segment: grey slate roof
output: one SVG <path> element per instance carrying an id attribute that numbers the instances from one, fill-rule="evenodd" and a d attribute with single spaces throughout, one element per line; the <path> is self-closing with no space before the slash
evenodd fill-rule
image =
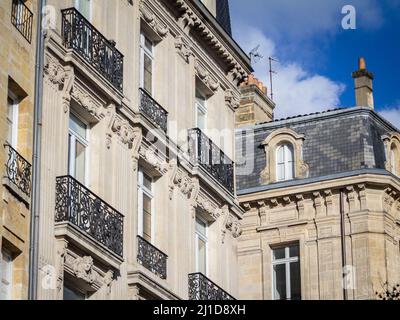
<path id="1" fill-rule="evenodd" d="M 217 20 L 227 33 L 232 36 L 231 23 L 230 13 L 229 4 L 228 0 L 217 0 L 216 2 L 217 16 Z"/>
<path id="2" fill-rule="evenodd" d="M 266 155 L 262 143 L 273 131 L 282 128 L 290 128 L 299 134 L 303 134 L 305 138 L 303 145 L 303 158 L 309 167 L 309 178 L 315 178 L 363 169 L 385 169 L 384 145 L 382 139 L 383 135 L 398 130 L 375 112 L 367 108 L 356 107 L 345 109 L 338 109 L 330 111 L 288 118 L 237 130 L 236 135 L 237 183 L 238 193 L 243 193 L 243 190 L 261 187 L 260 175 L 266 165 Z M 250 172 L 245 171 L 244 164 L 249 165 L 254 161 L 254 170 Z M 245 150 L 245 144 L 255 138 L 249 150 Z"/>

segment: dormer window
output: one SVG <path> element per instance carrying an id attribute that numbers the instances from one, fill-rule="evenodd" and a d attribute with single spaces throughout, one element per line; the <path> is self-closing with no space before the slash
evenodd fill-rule
<path id="1" fill-rule="evenodd" d="M 276 172 L 277 177 L 277 181 L 283 181 L 292 180 L 294 177 L 294 157 L 293 146 L 290 144 L 286 143 L 279 146 L 278 147 L 276 153 L 277 160 L 276 161 L 277 165 Z"/>
<path id="2" fill-rule="evenodd" d="M 267 184 L 297 179 L 306 178 L 309 176 L 309 166 L 304 162 L 303 155 L 303 142 L 305 138 L 304 135 L 297 133 L 289 128 L 280 128 L 270 133 L 262 143 L 264 147 L 266 155 L 266 167 L 261 173 L 260 177 L 262 184 Z"/>
<path id="3" fill-rule="evenodd" d="M 382 137 L 385 147 L 385 152 L 386 160 L 385 164 L 386 170 L 399 177 L 400 173 L 400 134 L 396 132 L 394 132 L 384 136 Z"/>

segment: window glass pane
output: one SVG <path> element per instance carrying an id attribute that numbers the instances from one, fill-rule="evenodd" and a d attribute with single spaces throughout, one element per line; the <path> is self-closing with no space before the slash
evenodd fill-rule
<path id="1" fill-rule="evenodd" d="M 148 241 L 151 242 L 152 227 L 152 199 L 145 194 L 143 194 L 143 238 Z"/>
<path id="2" fill-rule="evenodd" d="M 277 165 L 277 180 L 280 181 L 285 180 L 285 165 L 282 163 Z"/>
<path id="3" fill-rule="evenodd" d="M 300 300 L 301 298 L 301 291 L 300 270 L 300 262 L 290 263 L 290 278 L 291 300 Z"/>
<path id="4" fill-rule="evenodd" d="M 297 246 L 293 246 L 289 247 L 290 256 L 291 258 L 294 257 L 299 257 L 299 246 L 295 245 Z"/>
<path id="5" fill-rule="evenodd" d="M 144 64 L 143 69 L 144 67 L 143 76 L 144 76 L 143 83 L 144 89 L 148 91 L 150 93 L 152 93 L 152 60 L 149 56 L 145 54 L 144 57 Z"/>
<path id="6" fill-rule="evenodd" d="M 87 126 L 75 116 L 72 114 L 70 114 L 69 128 L 74 132 L 78 134 L 81 137 L 85 139 L 86 139 L 86 132 Z"/>
<path id="7" fill-rule="evenodd" d="M 274 265 L 274 278 L 275 282 L 274 285 L 275 297 L 274 295 L 275 300 L 285 300 L 287 299 L 286 290 L 286 268 L 285 264 Z"/>
<path id="8" fill-rule="evenodd" d="M 196 219 L 196 232 L 205 237 L 206 237 L 206 230 L 207 226 L 206 223 L 198 219 Z"/>
<path id="9" fill-rule="evenodd" d="M 276 248 L 278 249 L 274 249 L 273 252 L 274 260 L 278 260 L 286 258 L 285 257 L 285 248 Z"/>
<path id="10" fill-rule="evenodd" d="M 197 109 L 197 122 L 196 127 L 204 131 L 207 127 L 206 122 L 206 114 L 198 108 Z"/>
<path id="11" fill-rule="evenodd" d="M 75 160 L 75 179 L 76 179 L 82 183 L 86 182 L 85 181 L 85 174 L 86 154 L 86 150 L 85 146 L 78 141 L 76 141 Z"/>
<path id="12" fill-rule="evenodd" d="M 152 189 L 152 179 L 147 175 L 143 173 L 143 186 L 149 190 L 151 191 Z"/>
<path id="13" fill-rule="evenodd" d="M 198 259 L 198 272 L 200 272 L 206 275 L 206 242 L 200 238 L 198 238 L 198 251 L 197 255 Z"/>
<path id="14" fill-rule="evenodd" d="M 285 149 L 284 146 L 280 146 L 277 151 L 277 163 L 280 164 L 284 163 L 284 153 Z"/>
<path id="15" fill-rule="evenodd" d="M 85 296 L 84 294 L 65 285 L 64 284 L 63 293 L 63 300 L 67 300 L 71 301 L 76 300 L 85 300 Z"/>
<path id="16" fill-rule="evenodd" d="M 148 51 L 152 53 L 153 51 L 153 44 L 151 40 L 149 40 L 146 36 L 144 42 L 145 47 Z"/>

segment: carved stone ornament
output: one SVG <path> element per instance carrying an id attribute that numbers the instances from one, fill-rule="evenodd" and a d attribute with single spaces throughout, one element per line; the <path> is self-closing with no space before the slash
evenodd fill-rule
<path id="1" fill-rule="evenodd" d="M 84 256 L 86 257 L 80 257 L 75 260 L 73 266 L 73 271 L 76 277 L 84 280 L 90 284 L 94 282 L 96 279 L 96 277 L 93 271 L 93 258 L 89 256 Z"/>
<path id="2" fill-rule="evenodd" d="M 201 81 L 210 89 L 214 92 L 218 90 L 219 86 L 219 84 L 218 80 L 214 79 L 204 66 L 203 66 L 199 60 L 196 60 L 195 64 L 195 68 L 196 74 Z"/>
<path id="3" fill-rule="evenodd" d="M 179 13 L 180 17 L 179 21 L 183 29 L 188 33 L 192 30 L 193 32 L 197 32 L 199 36 L 206 40 L 212 50 L 228 65 L 230 69 L 229 74 L 233 81 L 241 82 L 245 78 L 247 74 L 243 67 L 235 61 L 235 59 L 226 47 L 219 40 L 215 35 L 215 32 L 209 29 L 202 19 L 199 18 L 186 2 L 185 0 L 167 0 L 176 7 Z"/>
<path id="4" fill-rule="evenodd" d="M 192 49 L 186 42 L 182 36 L 177 36 L 175 40 L 175 47 L 180 55 L 188 64 L 191 56 L 194 56 Z"/>
<path id="5" fill-rule="evenodd" d="M 111 119 L 110 128 L 112 133 L 107 133 L 107 149 L 111 148 L 112 136 L 113 133 L 123 144 L 127 145 L 129 149 L 133 149 L 137 152 L 140 145 L 142 137 L 141 132 L 139 128 L 133 128 L 128 121 L 123 118 L 116 113 Z"/>
<path id="6" fill-rule="evenodd" d="M 188 173 L 182 169 L 177 165 L 176 160 L 171 160 L 169 169 L 170 173 L 169 196 L 172 201 L 173 191 L 177 188 L 185 195 L 192 199 L 196 199 L 199 188 L 198 182 L 189 177 Z"/>
<path id="7" fill-rule="evenodd" d="M 71 66 L 63 67 L 58 60 L 54 57 L 46 53 L 44 62 L 44 76 L 53 87 L 58 90 L 62 91 L 62 104 L 64 112 L 68 112 L 70 103 L 72 87 L 75 79 L 74 69 Z"/>
<path id="8" fill-rule="evenodd" d="M 74 100 L 86 110 L 94 117 L 99 121 L 105 118 L 106 114 L 106 109 L 94 98 L 82 88 L 78 86 L 75 84 L 72 89 L 71 96 Z"/>
<path id="9" fill-rule="evenodd" d="M 168 27 L 159 19 L 156 16 L 147 5 L 145 1 L 141 1 L 140 6 L 140 13 L 143 20 L 148 24 L 151 29 L 155 32 L 162 38 L 166 37 L 169 31 Z"/>
<path id="10" fill-rule="evenodd" d="M 168 171 L 168 167 L 169 167 L 167 162 L 165 159 L 161 159 L 158 155 L 157 157 L 156 150 L 152 147 L 146 148 L 146 147 L 142 145 L 139 150 L 139 154 L 142 159 L 154 169 L 162 175 L 166 174 Z"/>

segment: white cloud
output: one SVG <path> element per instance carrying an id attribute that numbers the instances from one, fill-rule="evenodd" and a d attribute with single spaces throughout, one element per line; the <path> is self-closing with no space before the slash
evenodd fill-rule
<path id="1" fill-rule="evenodd" d="M 277 73 L 274 77 L 274 99 L 277 105 L 275 112 L 275 117 L 279 118 L 321 111 L 336 107 L 340 104 L 340 96 L 344 89 L 344 85 L 335 82 L 324 76 L 310 73 L 297 63 L 289 61 L 281 61 L 274 64 L 274 69 Z M 268 56 L 275 56 L 276 48 L 275 43 L 264 35 L 261 30 L 243 25 L 237 35 L 237 40 L 247 52 L 258 45 L 260 45 L 259 51 L 264 58 L 254 64 L 255 75 L 266 84 L 269 84 L 268 65 Z"/>
<path id="2" fill-rule="evenodd" d="M 396 127 L 399 128 L 400 128 L 400 106 L 396 107 L 388 107 L 380 111 L 379 114 L 382 116 Z"/>

